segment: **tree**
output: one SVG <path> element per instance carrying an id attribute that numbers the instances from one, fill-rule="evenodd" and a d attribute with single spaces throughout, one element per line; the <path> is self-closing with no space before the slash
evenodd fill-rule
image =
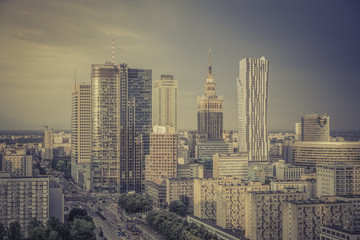
<path id="1" fill-rule="evenodd" d="M 187 212 L 188 212 L 188 208 L 182 201 L 178 200 L 174 201 L 172 201 L 169 206 L 169 211 L 172 212 L 173 212 L 183 217 L 186 216 Z"/>
<path id="2" fill-rule="evenodd" d="M 190 205 L 190 198 L 189 197 L 185 195 L 181 195 L 180 197 L 180 201 L 186 206 L 189 207 Z"/>
<path id="3" fill-rule="evenodd" d="M 73 222 L 71 223 L 70 228 L 70 239 L 73 240 L 96 240 L 96 238 L 95 234 L 93 230 L 95 229 L 94 224 L 83 219 L 81 219 L 75 218 Z"/>
<path id="4" fill-rule="evenodd" d="M 57 240 L 64 239 L 68 239 L 69 231 L 67 225 L 61 223 L 61 222 L 58 218 L 51 216 L 49 220 L 47 221 L 45 230 L 46 234 L 47 237 L 48 235 L 48 239 Z"/>
<path id="5" fill-rule="evenodd" d="M 9 240 L 22 240 L 24 239 L 24 235 L 23 233 L 20 225 L 19 222 L 15 221 L 16 222 L 11 222 L 8 229 L 7 233 L 8 237 Z"/>
<path id="6" fill-rule="evenodd" d="M 0 240 L 3 240 L 5 238 L 6 234 L 6 229 L 4 225 L 0 222 Z"/>
<path id="7" fill-rule="evenodd" d="M 47 239 L 46 235 L 45 228 L 41 221 L 38 220 L 34 218 L 32 219 L 31 219 L 27 228 L 28 238 L 31 240 L 45 240 Z"/>
<path id="8" fill-rule="evenodd" d="M 69 219 L 68 219 L 70 222 L 74 220 L 76 218 L 80 218 L 84 217 L 88 215 L 86 209 L 78 208 L 74 208 L 70 211 L 69 215 Z"/>

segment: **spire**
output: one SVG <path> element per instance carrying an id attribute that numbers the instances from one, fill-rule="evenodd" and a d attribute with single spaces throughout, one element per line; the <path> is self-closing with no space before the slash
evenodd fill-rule
<path id="1" fill-rule="evenodd" d="M 114 47 L 114 39 L 112 39 L 112 62 L 110 62 L 114 65 L 115 50 Z"/>
<path id="2" fill-rule="evenodd" d="M 76 67 L 75 69 L 75 89 L 76 87 Z"/>
<path id="3" fill-rule="evenodd" d="M 209 64 L 208 73 L 211 74 L 212 74 L 211 61 L 211 50 L 209 47 Z"/>

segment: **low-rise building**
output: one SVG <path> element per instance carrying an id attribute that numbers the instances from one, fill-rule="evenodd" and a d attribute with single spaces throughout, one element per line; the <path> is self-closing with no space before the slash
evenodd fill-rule
<path id="1" fill-rule="evenodd" d="M 316 182 L 313 180 L 306 181 L 302 180 L 297 180 L 299 181 L 293 180 L 274 180 L 270 182 L 271 187 L 271 191 L 282 191 L 288 189 L 295 189 L 300 192 L 304 192 L 306 193 L 308 198 L 312 198 L 316 197 Z"/>

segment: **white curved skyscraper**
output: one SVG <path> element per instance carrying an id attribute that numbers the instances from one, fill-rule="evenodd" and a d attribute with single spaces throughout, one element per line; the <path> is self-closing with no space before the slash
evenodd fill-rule
<path id="1" fill-rule="evenodd" d="M 237 80 L 238 110 L 238 126 L 239 148 L 239 152 L 248 152 L 249 156 L 249 161 L 268 161 L 269 153 L 269 145 L 267 125 L 268 86 L 269 80 L 269 61 L 264 57 L 259 58 L 244 58 L 239 63 L 239 76 Z"/>

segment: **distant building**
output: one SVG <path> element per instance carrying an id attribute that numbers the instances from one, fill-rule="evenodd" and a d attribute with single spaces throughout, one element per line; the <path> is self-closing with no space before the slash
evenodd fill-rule
<path id="1" fill-rule="evenodd" d="M 53 134 L 53 129 L 45 129 L 44 133 L 44 137 L 43 141 L 44 145 L 43 144 L 44 148 L 43 159 L 48 160 L 52 160 L 53 158 L 54 141 Z"/>
<path id="2" fill-rule="evenodd" d="M 316 166 L 317 184 L 317 196 L 319 197 L 323 196 L 344 195 L 360 195 L 360 164 L 330 163 L 328 164 L 319 164 Z"/>
<path id="3" fill-rule="evenodd" d="M 301 201 L 292 200 L 283 203 L 283 222 L 282 226 L 283 232 L 283 240 L 294 239 L 320 239 L 321 226 L 334 226 L 350 230 L 352 230 L 353 226 L 352 204 L 347 202 L 333 201 L 323 201 L 315 200 Z"/>
<path id="4" fill-rule="evenodd" d="M 233 177 L 240 178 L 246 180 L 248 179 L 248 154 L 246 153 L 230 154 L 220 154 L 216 153 L 213 157 L 213 177 L 215 178 L 228 177 Z"/>
<path id="5" fill-rule="evenodd" d="M 301 141 L 302 137 L 301 139 L 302 134 L 301 129 L 301 122 L 296 122 L 295 125 L 295 140 L 297 141 Z"/>
<path id="6" fill-rule="evenodd" d="M 173 75 L 161 75 L 161 79 L 157 80 L 152 83 L 152 124 L 162 126 L 169 126 L 177 128 L 177 113 L 178 91 L 178 81 L 173 79 Z"/>
<path id="7" fill-rule="evenodd" d="M 306 194 L 302 192 L 298 192 L 295 190 L 290 190 L 282 192 L 278 191 L 279 192 L 246 192 L 246 200 L 245 209 L 246 213 L 245 226 L 245 236 L 251 240 L 263 239 L 264 240 L 279 240 L 283 239 L 283 205 L 288 201 L 301 201 L 306 199 Z"/>
<path id="8" fill-rule="evenodd" d="M 297 180 L 301 178 L 302 174 L 306 173 L 305 172 L 305 169 L 301 167 L 295 166 L 288 164 L 285 163 L 284 160 L 280 160 L 277 162 L 273 163 L 273 165 L 274 177 L 280 180 Z"/>
<path id="9" fill-rule="evenodd" d="M 356 163 L 360 162 L 360 142 L 296 142 L 294 143 L 289 143 L 285 146 L 287 154 L 284 154 L 285 162 L 288 163 L 300 166 L 309 167 L 314 167 L 318 164 L 329 163 Z"/>
<path id="10" fill-rule="evenodd" d="M 308 114 L 301 118 L 301 141 L 308 142 L 329 142 L 330 140 L 330 126 L 329 128 L 330 123 L 329 116 L 317 114 Z"/>
<path id="11" fill-rule="evenodd" d="M 169 178 L 173 178 L 177 177 L 177 167 L 178 155 L 177 151 L 178 143 L 178 138 L 177 133 L 175 127 L 165 126 L 154 126 L 153 131 L 150 135 L 150 153 L 146 156 L 145 177 L 145 181 L 150 181 L 154 182 L 156 179 L 160 178 L 164 179 Z"/>
<path id="12" fill-rule="evenodd" d="M 316 181 L 314 180 L 303 181 L 299 180 L 274 180 L 270 182 L 271 190 L 272 191 L 284 191 L 288 189 L 294 189 L 299 192 L 305 192 L 307 196 L 307 198 L 315 198 L 316 196 Z"/>
<path id="13" fill-rule="evenodd" d="M 265 183 L 266 179 L 274 177 L 273 176 L 273 168 L 272 164 L 268 162 L 261 161 L 259 162 L 249 162 L 248 173 L 248 177 L 249 181 L 258 181 L 264 183 Z"/>
<path id="14" fill-rule="evenodd" d="M 90 174 L 91 152 L 91 87 L 90 83 L 80 83 L 73 85 L 72 94 L 72 112 L 71 125 L 72 129 L 71 136 L 71 175 L 74 181 L 85 190 L 89 191 L 91 181 Z"/>
<path id="15" fill-rule="evenodd" d="M 206 140 L 208 141 L 199 142 L 196 146 L 196 159 L 213 159 L 213 155 L 217 153 L 222 154 L 229 154 L 233 153 L 232 143 L 225 142 L 222 140 Z"/>
<path id="16" fill-rule="evenodd" d="M 194 163 L 190 164 L 178 164 L 177 175 L 178 178 L 204 178 L 204 165 L 202 164 L 197 163 Z"/>
<path id="17" fill-rule="evenodd" d="M 269 161 L 269 151 L 270 145 L 268 137 L 267 120 L 268 98 L 269 72 L 269 61 L 264 57 L 259 58 L 244 58 L 239 63 L 239 76 L 237 80 L 238 110 L 238 132 L 239 152 L 248 152 L 249 156 L 249 161 Z"/>
<path id="18" fill-rule="evenodd" d="M 222 139 L 223 127 L 223 97 L 221 96 L 218 97 L 216 94 L 216 84 L 213 76 L 211 62 L 211 53 L 209 50 L 209 64 L 208 73 L 206 77 L 205 90 L 204 95 L 197 98 L 197 129 L 198 133 L 203 134 L 207 134 L 207 139 Z"/>

